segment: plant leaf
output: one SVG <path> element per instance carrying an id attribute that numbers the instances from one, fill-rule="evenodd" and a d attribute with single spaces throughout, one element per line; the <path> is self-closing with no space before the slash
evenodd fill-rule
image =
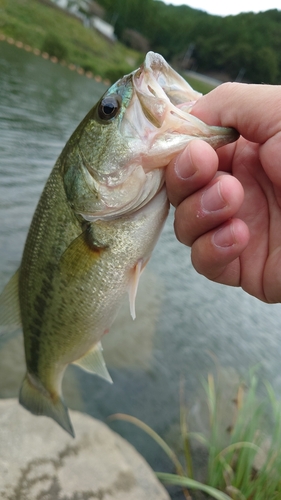
<path id="1" fill-rule="evenodd" d="M 156 474 L 159 480 L 167 484 L 169 484 L 186 487 L 190 489 L 200 490 L 206 493 L 214 498 L 218 500 L 231 500 L 231 497 L 220 491 L 214 488 L 204 484 L 192 479 L 172 474 L 164 473 L 157 473 Z"/>

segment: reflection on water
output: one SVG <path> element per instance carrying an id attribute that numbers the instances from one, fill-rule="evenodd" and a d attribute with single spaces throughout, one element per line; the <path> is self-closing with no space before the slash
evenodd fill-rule
<path id="1" fill-rule="evenodd" d="M 179 383 L 181 376 L 185 379 L 187 401 L 191 404 L 195 400 L 202 376 L 215 366 L 209 353 L 213 353 L 219 364 L 241 373 L 246 373 L 251 365 L 260 364 L 260 375 L 271 381 L 277 393 L 281 393 L 281 378 L 280 365 L 281 343 L 280 327 L 281 305 L 268 306 L 238 290 L 207 282 L 192 269 L 189 259 L 189 251 L 177 242 L 173 233 L 173 216 L 172 212 L 142 280 L 137 305 L 137 320 L 133 323 L 128 315 L 128 302 L 104 342 L 105 357 L 114 382 L 113 386 L 74 367 L 69 368 L 65 383 L 66 398 L 70 406 L 82 408 L 93 416 L 103 419 L 115 412 L 130 413 L 145 421 L 165 437 L 179 419 Z M 0 47 L 0 246 L 0 284 L 1 290 L 19 264 L 26 234 L 37 201 L 45 181 L 67 138 L 104 90 L 103 86 L 60 67 L 2 43 Z M 5 346 L 0 354 L 0 397 L 16 394 L 23 371 L 21 337 Z M 166 464 L 161 452 L 140 432 L 128 424 L 120 423 L 113 426 L 133 443 L 158 470 Z"/>

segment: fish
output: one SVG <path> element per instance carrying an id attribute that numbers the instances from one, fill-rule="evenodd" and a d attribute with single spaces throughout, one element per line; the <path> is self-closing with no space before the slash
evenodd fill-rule
<path id="1" fill-rule="evenodd" d="M 64 147 L 47 181 L 40 198 L 29 229 L 19 269 L 9 281 L 0 297 L 0 337 L 7 336 L 23 329 L 26 373 L 19 392 L 19 403 L 34 415 L 49 416 L 74 438 L 74 431 L 62 393 L 62 379 L 68 365 L 72 364 L 112 382 L 103 358 L 101 339 L 109 330 L 116 316 L 124 295 L 128 293 L 131 316 L 135 318 L 135 300 L 140 277 L 151 256 L 170 209 L 165 186 L 165 166 L 194 138 L 202 138 L 215 149 L 238 139 L 238 134 L 234 129 L 209 126 L 190 114 L 193 105 L 201 96 L 158 54 L 149 52 L 141 66 L 112 85 L 80 123 Z"/>

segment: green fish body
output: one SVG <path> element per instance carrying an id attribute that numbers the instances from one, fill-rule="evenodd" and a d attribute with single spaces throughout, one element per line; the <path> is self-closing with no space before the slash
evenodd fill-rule
<path id="1" fill-rule="evenodd" d="M 140 275 L 150 257 L 167 216 L 169 207 L 164 184 L 164 167 L 173 156 L 182 150 L 192 137 L 201 137 L 216 148 L 238 138 L 235 131 L 206 125 L 189 114 L 192 102 L 200 97 L 158 54 L 148 53 L 143 66 L 131 74 L 124 77 L 111 87 L 84 119 L 70 138 L 51 173 L 41 196 L 28 233 L 20 268 L 6 286 L 0 298 L 0 335 L 15 331 L 21 323 L 23 331 L 27 372 L 20 391 L 19 401 L 33 414 L 50 416 L 74 437 L 74 433 L 61 392 L 61 386 L 64 370 L 72 363 L 112 381 L 103 360 L 100 340 L 110 327 L 118 311 L 124 294 L 128 291 L 131 314 L 135 317 L 135 298 Z"/>

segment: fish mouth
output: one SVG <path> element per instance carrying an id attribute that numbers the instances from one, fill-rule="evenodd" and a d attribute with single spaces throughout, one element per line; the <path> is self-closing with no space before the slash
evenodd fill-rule
<path id="1" fill-rule="evenodd" d="M 133 77 L 134 85 L 144 113 L 154 118 L 156 126 L 160 127 L 167 116 L 167 113 L 177 112 L 178 109 L 188 113 L 197 100 L 203 95 L 194 90 L 166 61 L 161 55 L 150 51 L 146 56 L 145 60 L 141 67 L 135 72 Z M 171 105 L 167 107 L 167 97 Z M 166 102 L 166 106 L 162 105 Z"/>
<path id="2" fill-rule="evenodd" d="M 142 166 L 146 172 L 154 168 L 162 168 L 178 153 L 182 151 L 189 141 L 194 138 L 199 138 L 205 140 L 215 149 L 234 141 L 239 137 L 237 131 L 231 128 L 209 126 L 194 116 L 190 114 L 192 107 L 202 94 L 194 90 L 166 61 L 161 55 L 153 52 L 148 52 L 144 62 L 140 68 L 133 73 L 134 96 L 126 112 L 126 117 L 122 125 L 124 134 L 132 136 L 132 131 L 142 144 Z M 135 140 L 134 150 L 138 150 L 138 144 Z"/>

